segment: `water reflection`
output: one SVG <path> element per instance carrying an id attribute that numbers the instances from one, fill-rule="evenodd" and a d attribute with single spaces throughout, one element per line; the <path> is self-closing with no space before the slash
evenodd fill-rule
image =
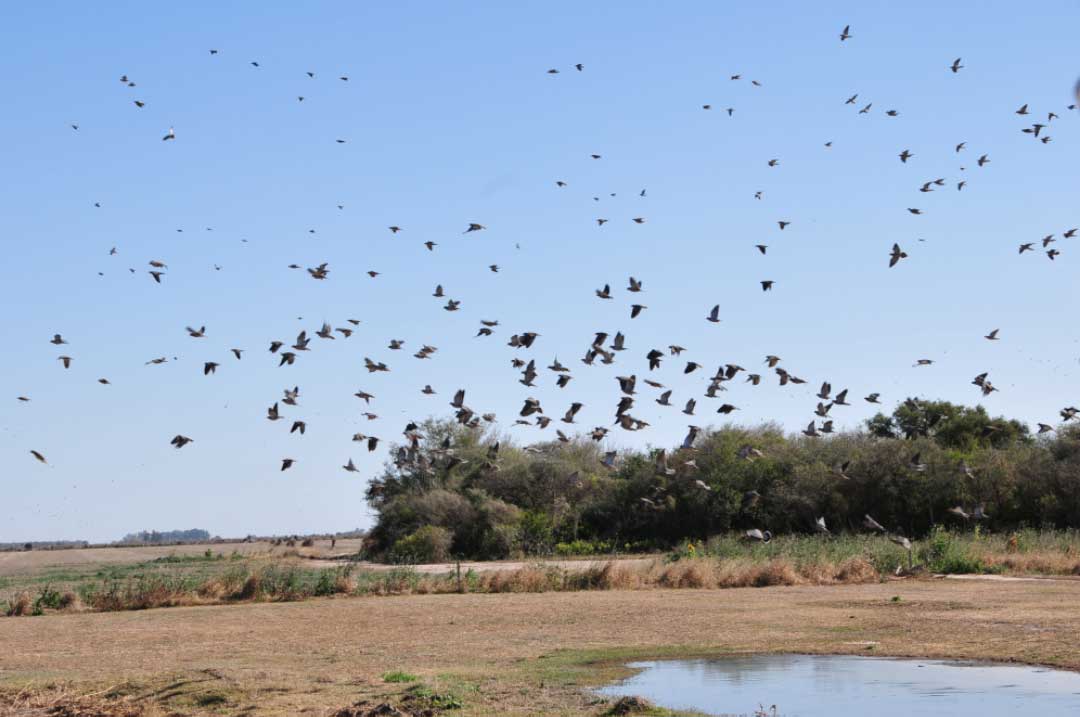
<path id="1" fill-rule="evenodd" d="M 1038 715 L 1080 714 L 1080 674 L 1037 668 L 936 661 L 838 656 L 759 655 L 719 659 L 635 663 L 642 671 L 623 682 L 600 690 L 606 695 L 641 695 L 667 708 L 704 712 L 713 715 L 750 715 L 760 705 L 776 705 L 782 717 L 844 717 L 848 716 L 903 717 L 926 715 L 996 717 Z"/>

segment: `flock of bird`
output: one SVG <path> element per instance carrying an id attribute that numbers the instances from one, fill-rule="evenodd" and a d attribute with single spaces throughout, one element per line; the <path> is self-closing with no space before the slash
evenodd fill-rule
<path id="1" fill-rule="evenodd" d="M 733 380 L 759 387 L 771 376 L 780 387 L 808 383 L 778 355 L 766 355 L 757 369 L 726 362 L 709 374 L 703 359 L 685 360 L 680 357 L 688 349 L 677 344 L 631 352 L 628 336 L 618 333 L 597 332 L 578 346 L 583 368 L 621 364 L 628 366 L 614 377 L 613 423 L 585 431 L 592 440 L 602 442 L 613 428 L 633 432 L 647 429 L 650 423 L 636 415 L 643 390 L 656 393 L 645 401 L 666 408 L 682 406 L 681 413 L 694 418 L 701 398 L 718 399 Z M 350 340 L 362 322 L 350 317 L 337 327 L 325 322 L 310 335 L 303 329 L 293 340 L 269 339 L 265 349 L 281 367 L 293 366 L 321 342 Z M 555 420 L 567 428 L 555 427 L 553 440 L 526 449 L 545 452 L 574 439 L 571 430 L 584 403 L 570 400 L 568 408 L 548 413 L 537 398 L 524 398 L 512 425 L 547 429 Z M 835 433 L 833 411 L 851 406 L 854 397 L 825 379 L 816 393 L 811 419 L 801 433 L 812 438 Z M 542 335 L 537 330 L 509 334 L 505 343 L 514 353 L 509 366 L 520 375 L 517 382 L 527 388 L 537 387 L 544 365 L 528 355 Z M 653 377 L 664 362 L 679 363 L 684 375 L 701 371 L 708 378 L 703 394 L 673 400 L 673 391 L 660 381 L 637 375 L 640 370 Z M 406 440 L 392 458 L 401 470 L 425 470 L 431 467 L 421 445 L 425 438 L 417 422 L 409 421 L 402 432 Z M 286 418 L 281 406 L 300 407 L 301 387 L 293 385 L 276 398 L 267 397 L 266 421 L 285 421 L 291 434 L 305 435 L 308 424 L 301 418 Z M 496 413 L 467 405 L 466 390 L 455 386 L 449 405 L 458 424 L 473 429 L 497 422 Z M 1044 146 L 1053 140 L 1048 132 L 1061 117 L 1053 110 L 1037 113 L 1025 103 L 1014 112 L 1031 124 L 1018 129 Z M 1058 232 L 1018 246 L 1021 255 L 1040 248 L 1051 261 L 1062 254 L 1058 246 L 1076 237 L 1078 228 L 1064 228 Z M 646 293 L 645 279 L 629 276 L 625 288 L 629 320 L 638 319 L 649 308 L 640 297 Z M 434 346 L 395 338 L 388 341 L 386 350 L 410 353 L 415 360 L 435 360 L 440 350 Z M 694 471 L 693 445 L 702 428 L 691 424 L 679 457 L 679 471 Z M 311 266 L 289 265 L 289 269 L 304 273 L 313 281 L 332 281 L 336 274 L 328 261 Z M 556 359 L 545 367 L 557 387 L 564 390 L 573 380 L 573 370 Z M 203 361 L 202 374 L 214 375 L 226 361 L 247 361 L 246 348 L 229 348 L 230 357 Z M 156 257 L 143 268 L 148 281 L 161 284 L 169 281 L 169 265 Z M 462 301 L 448 295 L 441 284 L 434 287 L 431 294 L 446 312 L 463 311 Z M 492 339 L 503 328 L 497 319 L 480 318 L 474 339 Z M 723 309 L 719 304 L 701 307 L 702 330 L 723 322 Z M 917 259 L 896 242 L 887 253 L 889 269 Z M 427 452 L 453 467 L 461 463 L 448 441 Z M 354 395 L 363 405 L 363 417 L 372 423 L 380 418 L 369 409 L 377 399 L 373 392 L 358 390 Z M 364 356 L 364 365 L 371 380 L 393 368 L 387 362 Z M 372 453 L 384 437 L 358 431 L 350 439 Z M 971 381 L 984 397 L 999 390 L 984 370 Z M 946 187 L 945 177 L 934 177 L 913 186 L 923 196 Z M 597 301 L 618 301 L 618 291 L 609 282 L 593 290 Z M 867 115 L 873 111 L 873 102 L 860 102 L 856 92 L 841 103 Z M 868 515 L 863 522 L 869 530 L 885 533 L 907 548 L 906 538 L 889 532 Z M 976 170 L 990 172 L 991 156 L 982 150 L 972 154 Z M 177 451 L 197 443 L 197 439 L 177 432 L 169 442 Z M 666 451 L 655 452 L 658 473 L 674 476 Z M 160 139 L 180 148 L 184 134 L 169 126 Z M 184 327 L 188 337 L 199 342 L 209 336 L 206 325 Z M 958 505 L 954 512 L 965 520 L 985 518 L 981 506 L 969 511 Z M 917 167 L 919 156 L 906 147 L 896 155 L 901 163 Z M 64 370 L 79 362 L 76 349 L 56 357 Z M 468 235 L 487 230 L 483 223 L 465 220 L 461 234 Z M 750 462 L 763 455 L 757 447 L 746 445 L 738 454 Z M 601 464 L 610 470 L 618 466 L 618 451 L 607 451 Z M 1063 422 L 1080 418 L 1080 409 L 1068 406 L 1059 411 Z M 740 408 L 722 400 L 714 412 L 727 416 Z M 966 68 L 960 57 L 942 69 L 957 75 Z M 747 539 L 768 541 L 772 534 L 755 529 L 747 532 Z M 489 450 L 488 467 L 497 470 L 498 442 Z M 871 391 L 860 399 L 871 404 L 880 404 L 881 391 Z M 344 456 L 343 471 L 354 473 L 359 471 L 352 457 Z M 282 456 L 279 471 L 290 470 L 299 459 Z M 961 141 L 953 146 L 956 157 L 967 156 L 967 142 Z M 777 280 L 764 279 L 759 282 L 764 293 L 776 289 Z M 994 327 L 982 339 L 995 342 L 1004 339 Z M 45 453 L 35 448 L 28 450 L 35 460 L 48 463 Z M 838 37 L 844 43 L 856 37 L 846 25 Z M 58 348 L 69 342 L 58 332 L 49 341 Z M 118 78 L 128 89 L 138 86 L 126 73 Z M 755 243 L 751 249 L 767 257 L 770 246 Z M 146 361 L 147 365 L 162 365 L 170 360 L 163 355 Z M 386 227 L 394 237 L 408 231 L 401 225 Z M 623 219 L 639 226 L 649 220 L 642 215 Z M 777 220 L 778 231 L 787 231 L 793 220 Z M 427 252 L 435 252 L 439 244 L 429 240 L 422 243 Z M 773 157 L 764 162 L 769 168 L 779 167 L 782 159 Z M 934 359 L 918 358 L 915 367 L 933 365 Z M 427 396 L 438 392 L 428 383 L 419 390 Z M 555 192 L 567 188 L 567 181 L 555 179 Z M 906 207 L 910 215 L 924 215 L 921 207 Z M 964 190 L 969 180 L 955 180 L 955 190 Z M 1039 423 L 1040 434 L 1054 430 L 1051 424 Z M 823 517 L 817 519 L 817 530 L 828 533 Z M 612 219 L 598 216 L 594 222 L 601 228 Z M 140 111 L 148 103 L 135 97 L 132 102 Z M 901 114 L 896 108 L 882 113 L 893 119 Z M 487 269 L 498 274 L 501 266 L 492 262 Z M 586 72 L 584 63 L 566 71 Z M 554 76 L 565 72 L 556 67 L 546 71 Z M 603 161 L 603 154 L 591 154 L 589 160 Z M 919 456 L 913 457 L 913 469 L 920 470 Z M 764 190 L 757 190 L 753 199 L 763 200 Z M 732 74 L 729 81 L 741 82 L 741 74 Z M 371 270 L 367 275 L 374 280 L 381 272 Z M 695 480 L 702 490 L 710 490 L 703 481 Z M 79 132 L 80 124 L 71 122 L 71 129 Z M 17 400 L 28 403 L 32 398 L 23 395 Z M 844 465 L 834 471 L 844 478 Z M 253 70 L 261 67 L 257 61 L 249 62 Z M 751 80 L 752 87 L 763 87 L 760 81 Z M 110 385 L 109 379 L 101 377 L 98 383 Z M 349 77 L 341 74 L 339 82 L 349 82 Z M 120 256 L 115 246 L 108 254 Z M 752 491 L 745 500 L 757 500 Z"/>

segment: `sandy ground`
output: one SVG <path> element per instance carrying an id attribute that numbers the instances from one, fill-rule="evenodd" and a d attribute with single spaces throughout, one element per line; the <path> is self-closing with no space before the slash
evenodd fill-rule
<path id="1" fill-rule="evenodd" d="M 379 677 L 387 670 L 405 669 L 435 683 L 463 681 L 471 685 L 467 710 L 457 714 L 594 714 L 577 679 L 543 672 L 556 656 L 619 649 L 624 657 L 739 651 L 819 652 L 1006 660 L 1080 669 L 1080 583 L 1073 581 L 972 581 L 929 579 L 846 586 L 713 590 L 656 590 L 542 594 L 440 595 L 309 600 L 305 602 L 181 608 L 136 612 L 58 615 L 41 618 L 0 619 L 0 685 L 63 679 L 99 684 L 211 672 L 237 693 L 236 704 L 250 700 L 260 714 L 323 713 L 361 697 L 374 699 L 388 691 Z"/>

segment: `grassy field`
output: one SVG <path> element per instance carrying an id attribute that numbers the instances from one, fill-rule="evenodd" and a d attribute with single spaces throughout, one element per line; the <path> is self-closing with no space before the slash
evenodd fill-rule
<path id="1" fill-rule="evenodd" d="M 611 706 L 597 701 L 588 688 L 625 674 L 624 661 L 641 658 L 771 651 L 991 659 L 1080 669 L 1080 582 L 1065 580 L 1026 581 L 907 579 L 852 585 L 715 590 L 624 590 L 547 594 L 467 594 L 394 596 L 376 600 L 320 599 L 289 603 L 251 603 L 129 612 L 66 614 L 46 618 L 0 620 L 0 715 L 44 715 L 43 706 L 63 707 L 62 715 L 364 715 L 381 702 L 404 706 L 409 714 L 514 715 L 603 715 Z"/>

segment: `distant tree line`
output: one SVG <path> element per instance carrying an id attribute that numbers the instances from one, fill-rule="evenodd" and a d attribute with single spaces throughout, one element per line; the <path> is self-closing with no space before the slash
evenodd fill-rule
<path id="1" fill-rule="evenodd" d="M 812 532 L 818 516 L 835 532 L 860 530 L 866 513 L 891 530 L 915 538 L 942 524 L 958 527 L 980 521 L 986 530 L 1020 527 L 1080 527 L 1080 425 L 1067 423 L 1034 436 L 1022 422 L 989 415 L 984 408 L 908 398 L 889 415 L 874 415 L 862 430 L 818 438 L 786 434 L 774 424 L 745 427 L 731 425 L 701 431 L 691 448 L 620 452 L 611 467 L 604 465 L 604 446 L 585 437 L 520 446 L 491 430 L 465 428 L 451 420 L 427 420 L 415 433 L 423 438 L 392 447 L 393 459 L 369 485 L 366 496 L 378 519 L 367 540 L 371 556 L 388 561 L 440 561 L 455 557 L 490 559 L 519 555 L 545 555 L 659 549 L 733 530 L 764 528 L 776 534 Z"/>
<path id="2" fill-rule="evenodd" d="M 0 552 L 40 550 L 56 550 L 78 548 L 84 548 L 88 546 L 87 541 L 34 541 L 30 542 L 14 542 L 0 543 Z"/>
<path id="3" fill-rule="evenodd" d="M 127 534 L 118 542 L 122 544 L 142 545 L 149 544 L 168 544 L 205 542 L 211 540 L 211 535 L 208 531 L 201 529 L 188 529 L 190 530 L 146 531 Z"/>

